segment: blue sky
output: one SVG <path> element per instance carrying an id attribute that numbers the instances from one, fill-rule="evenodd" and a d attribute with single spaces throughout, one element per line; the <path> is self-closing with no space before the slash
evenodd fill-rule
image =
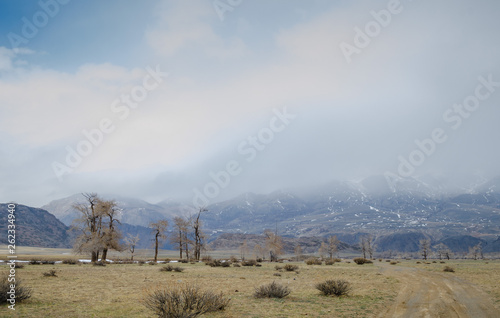
<path id="1" fill-rule="evenodd" d="M 498 124 L 500 89 L 492 91 L 473 111 L 458 113 L 452 108 L 473 96 L 481 79 L 500 82 L 500 38 L 496 35 L 500 22 L 497 17 L 500 7 L 497 1 L 357 1 L 241 1 L 220 19 L 212 1 L 80 1 L 3 1 L 0 6 L 0 179 L 0 202 L 12 201 L 39 206 L 55 199 L 86 191 L 136 196 L 153 202 L 168 198 L 190 201 L 196 191 L 214 181 L 210 174 L 226 169 L 227 163 L 235 161 L 243 168 L 211 198 L 211 203 L 246 191 L 267 192 L 282 188 L 320 184 L 334 179 L 353 180 L 388 172 L 404 177 L 434 177 L 445 183 L 463 186 L 500 175 L 500 152 L 495 145 L 500 133 Z M 295 115 L 284 130 L 277 132 L 249 163 L 239 147 L 251 136 L 264 136 L 278 110 Z M 114 101 L 142 88 L 145 80 L 152 85 L 151 69 L 167 74 L 123 120 L 112 106 Z M 89 140 L 82 131 L 95 131 L 103 120 L 108 120 L 114 128 L 73 168 L 67 164 L 68 153 Z M 447 138 L 419 158 L 418 142 L 432 138 L 434 129 L 441 129 Z M 37 17 L 42 20 L 35 36 L 28 38 L 22 30 Z M 411 174 L 401 173 L 402 158 L 409 162 L 414 154 Z M 12 48 L 13 33 L 26 39 L 18 48 Z M 353 47 L 356 52 L 347 54 L 341 45 Z M 46 13 L 40 3 L 49 5 L 54 14 Z"/>

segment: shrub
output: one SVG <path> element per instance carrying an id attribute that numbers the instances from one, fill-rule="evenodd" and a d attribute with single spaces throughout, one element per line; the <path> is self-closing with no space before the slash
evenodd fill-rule
<path id="1" fill-rule="evenodd" d="M 445 264 L 447 262 L 443 261 L 440 261 L 441 264 Z"/>
<path id="2" fill-rule="evenodd" d="M 262 264 L 258 263 L 254 265 L 257 267 L 262 267 Z"/>
<path id="3" fill-rule="evenodd" d="M 421 262 L 419 261 L 417 261 L 416 264 L 421 264 Z"/>
<path id="4" fill-rule="evenodd" d="M 141 266 L 145 264 L 145 261 L 143 260 L 139 260 L 138 262 L 139 266 Z"/>
<path id="5" fill-rule="evenodd" d="M 320 259 L 311 257 L 311 258 L 306 259 L 305 262 L 308 265 L 322 265 L 322 261 Z"/>
<path id="6" fill-rule="evenodd" d="M 148 264 L 153 266 L 158 264 L 154 261 L 150 261 Z"/>
<path id="7" fill-rule="evenodd" d="M 16 262 L 15 265 L 16 270 L 17 269 L 21 269 L 25 267 L 24 266 L 22 263 Z"/>
<path id="8" fill-rule="evenodd" d="M 283 267 L 279 265 L 276 265 L 275 268 L 275 270 L 279 271 L 283 269 Z"/>
<path id="9" fill-rule="evenodd" d="M 369 259 L 365 259 L 365 264 L 373 264 L 373 261 Z"/>
<path id="10" fill-rule="evenodd" d="M 30 265 L 40 265 L 42 264 L 41 260 L 35 259 L 31 259 L 29 262 Z"/>
<path id="11" fill-rule="evenodd" d="M 285 270 L 290 272 L 295 271 L 299 269 L 299 266 L 290 264 L 286 264 L 284 267 Z"/>
<path id="12" fill-rule="evenodd" d="M 339 279 L 337 280 L 327 280 L 324 282 L 316 284 L 315 287 L 317 289 L 324 295 L 327 296 L 331 295 L 335 296 L 339 296 L 348 295 L 351 290 L 351 286 L 349 282 L 344 280 Z"/>
<path id="13" fill-rule="evenodd" d="M 100 261 L 98 261 L 92 264 L 95 266 L 106 266 L 106 262 Z"/>
<path id="14" fill-rule="evenodd" d="M 160 318 L 192 318 L 210 312 L 222 311 L 228 306 L 230 299 L 224 297 L 222 293 L 216 294 L 210 291 L 201 291 L 198 287 L 190 285 L 186 285 L 183 287 L 177 287 L 165 289 L 157 289 L 149 291 L 142 300 L 143 305 L 154 312 Z"/>
<path id="15" fill-rule="evenodd" d="M 386 262 L 391 262 L 391 260 L 386 260 Z"/>
<path id="16" fill-rule="evenodd" d="M 452 267 L 448 266 L 445 266 L 443 270 L 445 272 L 455 272 L 455 271 Z"/>
<path id="17" fill-rule="evenodd" d="M 45 260 L 41 260 L 40 263 L 46 265 L 55 265 L 55 261 Z"/>
<path id="18" fill-rule="evenodd" d="M 396 261 L 392 261 L 391 260 L 390 265 L 395 265 L 398 263 Z"/>
<path id="19" fill-rule="evenodd" d="M 264 261 L 263 260 L 262 258 L 256 258 L 256 262 L 260 263 Z"/>
<path id="20" fill-rule="evenodd" d="M 289 288 L 273 281 L 272 283 L 265 285 L 263 285 L 255 289 L 254 296 L 254 297 L 259 298 L 283 298 L 289 295 L 291 293 L 290 292 Z"/>
<path id="21" fill-rule="evenodd" d="M 232 263 L 233 267 L 240 267 L 242 266 L 238 263 L 233 263 L 233 265 Z"/>
<path id="22" fill-rule="evenodd" d="M 73 265 L 79 264 L 80 263 L 78 259 L 66 259 L 62 261 L 62 264 Z"/>
<path id="23" fill-rule="evenodd" d="M 231 256 L 230 259 L 231 262 L 233 263 L 237 263 L 238 261 L 238 260 L 235 256 Z"/>
<path id="24" fill-rule="evenodd" d="M 169 272 L 173 271 L 178 272 L 183 272 L 184 270 L 184 268 L 176 266 L 166 265 L 168 266 L 165 266 L 161 268 L 160 267 L 160 271 L 165 271 Z"/>
<path id="25" fill-rule="evenodd" d="M 273 276 L 277 276 L 280 277 L 283 276 L 279 273 L 274 273 Z"/>
<path id="26" fill-rule="evenodd" d="M 226 267 L 230 267 L 231 263 L 232 262 L 227 261 L 226 262 L 222 262 L 221 265 L 221 267 L 228 268 Z"/>
<path id="27" fill-rule="evenodd" d="M 242 264 L 242 266 L 255 266 L 257 265 L 257 261 L 255 260 L 246 260 L 248 261 L 244 261 L 240 264 Z"/>
<path id="28" fill-rule="evenodd" d="M 202 257 L 202 261 L 205 263 L 207 263 L 211 261 L 212 261 L 212 257 L 207 255 Z"/>
<path id="29" fill-rule="evenodd" d="M 325 265 L 334 265 L 335 261 L 334 259 L 329 259 L 325 260 Z"/>
<path id="30" fill-rule="evenodd" d="M 11 303 L 7 300 L 10 299 L 10 294 L 8 294 L 11 290 L 10 285 L 13 283 L 8 281 L 9 278 L 7 274 L 3 274 L 0 278 L 0 304 Z M 23 286 L 22 281 L 16 277 L 15 290 L 14 288 L 16 299 L 15 297 L 16 303 L 27 299 L 31 297 L 32 289 L 28 287 Z"/>
<path id="31" fill-rule="evenodd" d="M 343 261 L 341 260 L 343 259 L 337 258 L 332 259 L 335 261 L 333 262 L 339 262 L 339 263 Z"/>
<path id="32" fill-rule="evenodd" d="M 45 277 L 57 277 L 56 272 L 55 270 L 51 270 L 47 272 L 44 272 L 43 275 Z"/>
<path id="33" fill-rule="evenodd" d="M 356 264 L 361 265 L 365 264 L 366 262 L 367 264 L 367 259 L 363 258 L 354 258 L 353 260 Z"/>
<path id="34" fill-rule="evenodd" d="M 187 259 L 182 259 L 178 261 L 181 263 L 185 263 L 183 264 L 189 263 L 189 260 Z"/>

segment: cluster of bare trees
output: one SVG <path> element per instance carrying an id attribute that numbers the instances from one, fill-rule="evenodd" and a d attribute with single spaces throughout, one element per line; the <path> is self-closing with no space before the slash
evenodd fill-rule
<path id="1" fill-rule="evenodd" d="M 100 258 L 105 260 L 107 256 L 108 250 L 122 251 L 127 250 L 131 253 L 132 261 L 139 240 L 139 236 L 128 235 L 124 240 L 124 244 L 120 244 L 122 235 L 117 227 L 120 222 L 118 219 L 119 208 L 114 200 L 107 201 L 102 199 L 95 193 L 83 193 L 84 202 L 74 204 L 73 208 L 80 212 L 80 217 L 75 220 L 72 229 L 77 232 L 77 236 L 74 246 L 74 251 L 79 254 L 86 253 L 91 254 L 91 262 L 96 263 Z M 197 214 L 188 218 L 174 217 L 174 229 L 173 233 L 170 237 L 170 242 L 174 244 L 178 247 L 181 260 L 184 256 L 198 260 L 201 258 L 201 253 L 206 247 L 205 236 L 201 228 L 202 227 L 201 214 L 207 210 L 204 208 L 200 208 Z M 158 250 L 162 243 L 166 240 L 169 223 L 167 220 L 159 220 L 155 222 L 151 222 L 149 226 L 153 235 L 154 257 L 155 263 L 158 258 Z"/>
<path id="2" fill-rule="evenodd" d="M 369 259 L 373 259 L 373 255 L 375 250 L 374 243 L 374 239 L 372 236 L 368 234 L 369 235 L 363 235 L 360 239 L 360 245 L 361 251 L 363 255 L 363 258 L 367 259 L 367 254 L 369 257 Z"/>
<path id="3" fill-rule="evenodd" d="M 179 249 L 179 257 L 182 259 L 185 254 L 187 259 L 192 258 L 196 260 L 200 260 L 202 251 L 207 249 L 205 235 L 202 230 L 202 222 L 200 218 L 202 213 L 208 211 L 206 208 L 201 207 L 196 215 L 186 218 L 178 216 L 174 218 L 174 229 L 169 241 Z"/>
<path id="4" fill-rule="evenodd" d="M 84 193 L 85 202 L 75 204 L 73 207 L 80 212 L 80 217 L 76 219 L 73 227 L 73 231 L 77 231 L 77 236 L 74 247 L 75 252 L 80 253 L 91 253 L 91 262 L 97 262 L 100 256 L 105 261 L 109 249 L 120 251 L 124 249 L 119 243 L 122 236 L 116 225 L 120 223 L 117 218 L 119 210 L 115 202 L 102 200 L 96 193 Z"/>

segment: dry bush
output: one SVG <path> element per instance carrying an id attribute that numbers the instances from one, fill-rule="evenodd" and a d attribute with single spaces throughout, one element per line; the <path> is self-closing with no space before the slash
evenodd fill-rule
<path id="1" fill-rule="evenodd" d="M 25 267 L 24 266 L 22 263 L 16 262 L 15 265 L 16 270 L 17 269 L 21 269 Z"/>
<path id="2" fill-rule="evenodd" d="M 287 264 L 283 267 L 285 271 L 289 271 L 290 272 L 295 271 L 299 269 L 299 266 L 290 264 Z"/>
<path id="3" fill-rule="evenodd" d="M 189 263 L 189 260 L 187 259 L 182 259 L 180 260 L 179 261 L 179 262 L 184 264 Z"/>
<path id="4" fill-rule="evenodd" d="M 325 265 L 333 265 L 335 264 L 335 260 L 333 259 L 328 259 L 326 260 L 325 261 Z"/>
<path id="5" fill-rule="evenodd" d="M 455 272 L 455 271 L 452 267 L 448 266 L 445 266 L 443 270 L 445 272 Z"/>
<path id="6" fill-rule="evenodd" d="M 173 271 L 178 272 L 183 272 L 184 270 L 184 268 L 176 266 L 166 265 L 168 266 L 165 266 L 161 268 L 160 267 L 160 271 L 164 271 L 171 272 Z"/>
<path id="7" fill-rule="evenodd" d="M 143 260 L 139 260 L 138 262 L 139 266 L 141 266 L 145 264 L 145 261 Z"/>
<path id="8" fill-rule="evenodd" d="M 323 295 L 327 296 L 331 295 L 339 297 L 339 296 L 348 295 L 351 290 L 351 286 L 349 282 L 345 280 L 337 279 L 339 280 L 326 280 L 325 282 L 319 283 L 315 285 L 315 288 L 319 290 Z"/>
<path id="9" fill-rule="evenodd" d="M 356 264 L 361 265 L 365 264 L 365 262 L 366 264 L 368 260 L 364 258 L 354 258 L 353 260 Z"/>
<path id="10" fill-rule="evenodd" d="M 106 262 L 100 261 L 98 261 L 92 264 L 95 266 L 106 266 Z"/>
<path id="11" fill-rule="evenodd" d="M 391 260 L 390 265 L 395 265 L 399 262 L 393 261 L 392 261 Z"/>
<path id="12" fill-rule="evenodd" d="M 9 278 L 7 274 L 3 274 L 0 278 L 0 304 L 10 303 L 9 301 L 12 289 L 10 287 L 13 282 L 9 282 Z M 27 299 L 31 297 L 32 289 L 28 287 L 23 286 L 21 279 L 16 278 L 15 286 L 14 291 L 15 299 L 16 303 Z"/>
<path id="13" fill-rule="evenodd" d="M 233 267 L 240 267 L 242 266 L 238 263 L 233 263 L 233 265 L 232 263 Z"/>
<path id="14" fill-rule="evenodd" d="M 80 263 L 78 259 L 64 259 L 62 262 L 62 264 L 73 265 L 79 264 Z"/>
<path id="15" fill-rule="evenodd" d="M 308 265 L 322 265 L 322 261 L 321 260 L 317 258 L 312 257 L 307 259 L 306 258 L 305 263 Z"/>
<path id="16" fill-rule="evenodd" d="M 258 265 L 256 260 L 246 260 L 248 261 L 244 261 L 240 264 L 242 264 L 242 266 L 255 266 L 260 265 L 259 263 Z"/>
<path id="17" fill-rule="evenodd" d="M 445 264 L 447 262 L 443 261 L 440 261 L 441 264 Z"/>
<path id="18" fill-rule="evenodd" d="M 287 287 L 273 281 L 272 283 L 265 285 L 263 285 L 255 289 L 254 296 L 254 297 L 259 298 L 283 298 L 289 295 L 291 290 Z"/>
<path id="19" fill-rule="evenodd" d="M 57 277 L 56 272 L 56 270 L 49 270 L 48 272 L 44 272 L 43 275 L 45 277 Z"/>
<path id="20" fill-rule="evenodd" d="M 280 271 L 284 268 L 283 267 L 279 265 L 276 265 L 275 268 L 275 270 Z"/>
<path id="21" fill-rule="evenodd" d="M 160 318 L 192 318 L 210 312 L 214 312 L 224 310 L 228 305 L 231 299 L 224 297 L 223 293 L 217 294 L 210 291 L 202 291 L 196 286 L 186 285 L 183 287 L 177 287 L 166 289 L 157 289 L 149 291 L 142 300 L 143 305 L 154 312 Z"/>
<path id="22" fill-rule="evenodd" d="M 40 265 L 42 264 L 41 260 L 37 259 L 31 259 L 29 262 L 30 265 Z"/>
<path id="23" fill-rule="evenodd" d="M 281 277 L 282 275 L 279 273 L 274 273 L 273 276 Z"/>

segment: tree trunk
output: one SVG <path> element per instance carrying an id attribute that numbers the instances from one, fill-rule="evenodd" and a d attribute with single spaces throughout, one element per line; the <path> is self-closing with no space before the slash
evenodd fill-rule
<path id="1" fill-rule="evenodd" d="M 99 252 L 92 251 L 91 256 L 91 261 L 92 263 L 96 263 L 98 260 L 99 256 Z"/>
<path id="2" fill-rule="evenodd" d="M 155 236 L 155 253 L 154 260 L 155 264 L 157 262 L 158 248 L 158 244 L 159 244 L 158 240 L 159 232 L 157 232 Z"/>
<path id="3" fill-rule="evenodd" d="M 106 261 L 107 257 L 108 248 L 104 248 L 103 250 L 102 257 L 102 261 Z"/>

